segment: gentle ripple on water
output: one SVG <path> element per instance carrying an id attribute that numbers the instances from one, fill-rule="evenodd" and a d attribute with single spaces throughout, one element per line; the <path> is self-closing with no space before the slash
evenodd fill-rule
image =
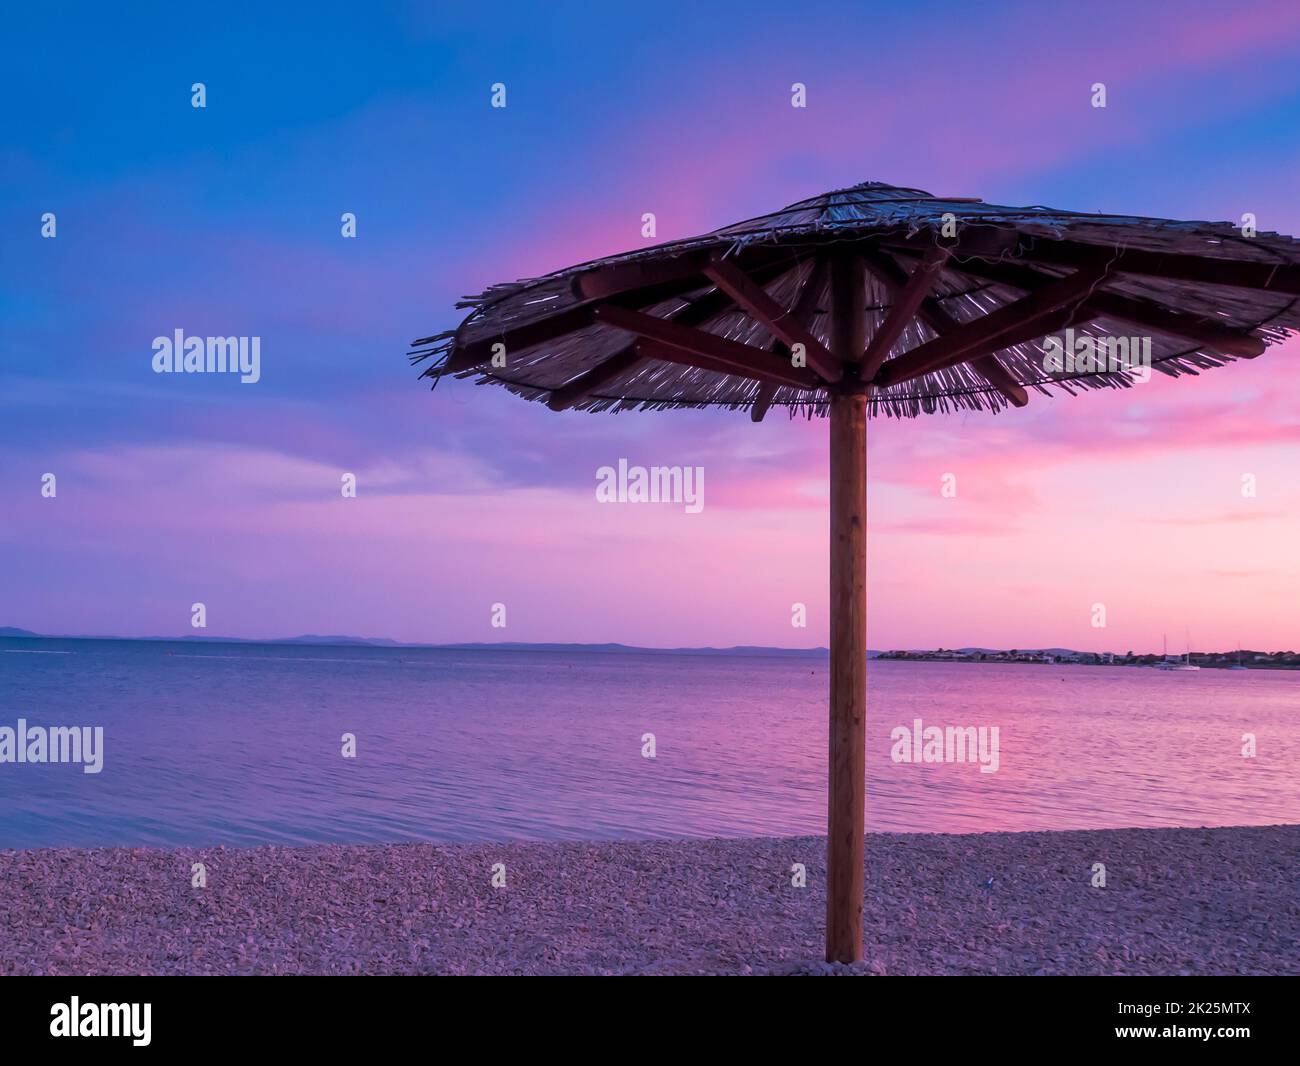
<path id="1" fill-rule="evenodd" d="M 826 662 L 815 658 L 602 653 L 510 652 L 88 641 L 41 641 L 54 655 L 0 654 L 0 725 L 103 725 L 106 768 L 96 776 L 71 766 L 0 765 L 0 847 L 137 844 L 168 845 L 778 835 L 825 831 Z M 874 662 L 869 669 L 867 822 L 872 830 L 961 832 L 1127 826 L 1266 824 L 1300 821 L 1300 675 L 1270 671 L 1167 673 L 1137 668 Z M 890 761 L 890 730 L 920 717 L 926 725 L 999 726 L 1000 769 L 985 775 L 973 764 L 906 765 Z M 358 759 L 342 759 L 340 736 L 357 734 Z M 1242 733 L 1257 736 L 1257 757 L 1241 757 Z M 654 733 L 658 757 L 642 758 L 642 737 Z M 30 651 L 30 641 L 4 640 L 0 649 Z"/>

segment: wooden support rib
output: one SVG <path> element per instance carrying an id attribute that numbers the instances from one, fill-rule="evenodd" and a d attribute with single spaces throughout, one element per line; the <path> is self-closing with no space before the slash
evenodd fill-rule
<path id="1" fill-rule="evenodd" d="M 507 354 L 555 339 L 568 333 L 588 327 L 594 322 L 589 304 L 569 308 L 559 314 L 514 328 L 462 345 L 457 345 L 442 367 L 442 373 L 451 374 L 470 369 L 489 360 L 495 345 L 504 343 Z"/>
<path id="2" fill-rule="evenodd" d="M 452 374 L 471 369 L 490 360 L 494 345 L 505 344 L 508 359 L 510 354 L 557 339 L 565 335 L 591 326 L 594 322 L 591 301 L 568 307 L 552 315 L 455 347 L 442 369 L 443 374 Z M 707 286 L 709 282 L 697 269 L 693 274 L 681 272 L 656 276 L 642 274 L 645 286 L 617 293 L 610 301 L 634 308 L 645 308 Z M 753 276 L 762 284 L 791 268 L 794 259 L 788 254 L 769 260 L 753 270 Z M 714 309 L 708 318 L 732 305 L 730 297 L 723 293 L 712 305 Z M 707 296 L 690 306 L 703 304 Z"/>
<path id="3" fill-rule="evenodd" d="M 1070 240 L 1030 239 L 1021 234 L 1003 233 L 1000 237 L 988 227 L 971 226 L 965 229 L 956 250 L 961 255 L 981 255 L 993 258 L 1008 258 L 1034 263 L 1078 268 L 1095 261 L 1099 255 L 1111 261 L 1112 273 L 1130 273 L 1167 279 L 1258 290 L 1300 297 L 1300 263 L 1274 263 L 1212 256 L 1107 246 Z M 919 234 L 914 237 L 888 241 L 888 246 L 916 252 L 929 237 Z"/>
<path id="4" fill-rule="evenodd" d="M 683 349 L 658 340 L 642 337 L 632 345 L 641 359 L 662 361 L 731 376 L 746 378 L 774 388 L 790 385 L 801 388 L 816 388 L 816 385 L 797 384 L 784 377 L 774 376 L 765 369 L 759 369 L 751 365 L 741 366 L 729 359 L 716 358 Z"/>
<path id="5" fill-rule="evenodd" d="M 915 366 L 898 368 L 886 376 L 885 372 L 894 368 L 898 360 L 891 361 L 877 378 L 877 384 L 881 386 L 900 384 L 925 374 L 937 372 L 965 362 L 976 368 L 978 360 L 992 356 L 994 352 L 1032 341 L 1067 327 L 1080 325 L 1090 320 L 1090 315 L 1079 306 L 1066 306 L 1045 314 L 1024 320 L 1012 329 L 1001 333 L 975 346 L 953 353 L 941 361 L 918 370 Z M 997 367 L 1003 374 L 1010 376 L 1000 362 Z M 994 379 L 986 377 L 992 384 Z M 1024 393 L 1026 403 L 1028 393 Z"/>
<path id="6" fill-rule="evenodd" d="M 1020 257 L 1028 261 L 1077 267 L 1099 251 L 1114 257 L 1114 270 L 1172 280 L 1205 283 L 1272 292 L 1290 296 L 1300 296 L 1300 265 L 1271 263 L 1130 249 L 1114 252 L 1106 248 L 1073 242 L 1039 241 L 1024 250 Z"/>
<path id="7" fill-rule="evenodd" d="M 588 370 L 585 374 L 554 391 L 547 401 L 552 410 L 563 411 L 575 405 L 591 392 L 631 369 L 643 359 L 636 356 L 634 344 L 629 344 Z M 698 326 L 734 307 L 733 302 L 728 294 L 716 288 L 679 309 L 673 316 L 673 321 L 688 326 Z M 765 283 L 791 267 L 788 262 L 775 261 L 756 269 L 754 276 Z M 610 374 L 601 374 L 601 368 L 610 365 Z M 578 384 L 585 381 L 587 386 L 585 391 L 579 391 Z M 595 320 L 590 318 L 590 304 L 584 308 L 588 313 L 588 324 Z"/>
<path id="8" fill-rule="evenodd" d="M 645 358 L 636 349 L 636 345 L 629 345 L 611 357 L 601 362 L 571 382 L 551 392 L 546 404 L 553 411 L 563 411 L 573 406 L 599 387 L 629 371 L 643 362 Z"/>
<path id="9" fill-rule="evenodd" d="M 1057 279 L 1026 297 L 982 316 L 911 350 L 885 364 L 876 376 L 876 384 L 884 387 L 898 383 L 1023 342 L 1004 339 L 1055 319 L 1057 312 L 1068 307 L 1073 314 L 1108 273 L 1106 263 L 1094 262 L 1063 278 Z M 1046 326 L 1024 339 L 1040 336 L 1055 326 Z"/>
<path id="10" fill-rule="evenodd" d="M 728 293 L 736 303 L 777 338 L 792 348 L 798 343 L 804 346 L 807 364 L 824 380 L 832 383 L 841 380 L 844 372 L 842 366 L 810 331 L 797 319 L 792 310 L 785 309 L 759 284 L 737 266 L 733 261 L 715 253 L 704 273 L 722 290 Z"/>
<path id="11" fill-rule="evenodd" d="M 806 329 L 811 329 L 811 324 L 825 290 L 829 261 L 822 255 L 814 260 L 813 266 L 798 295 L 792 314 L 794 320 Z M 777 386 L 765 384 L 758 390 L 750 410 L 751 421 L 757 423 L 763 420 L 775 397 Z M 774 340 L 770 348 L 777 354 L 789 357 L 789 351 L 781 341 Z"/>
<path id="12" fill-rule="evenodd" d="M 779 386 L 772 383 L 764 383 L 757 392 L 751 405 L 750 412 L 751 421 L 755 423 L 761 422 L 770 408 Z"/>
<path id="13" fill-rule="evenodd" d="M 1106 291 L 1097 291 L 1086 302 L 1085 309 L 1099 317 L 1103 316 L 1191 341 L 1213 351 L 1243 358 L 1257 358 L 1267 347 L 1263 340 L 1214 320 L 1174 312 L 1154 302 Z M 1025 266 L 1007 262 L 987 263 L 975 259 L 952 266 L 954 270 L 975 277 L 1031 292 L 1057 279 L 1053 276 Z"/>
<path id="14" fill-rule="evenodd" d="M 1108 292 L 1098 292 L 1084 305 L 1099 315 L 1124 321 L 1142 328 L 1149 328 L 1188 340 L 1218 352 L 1243 358 L 1256 358 L 1268 347 L 1262 339 L 1212 321 L 1178 314 L 1156 304 Z"/>
<path id="15" fill-rule="evenodd" d="M 892 307 L 871 338 L 863 359 L 862 377 L 868 381 L 876 374 L 906 327 L 918 313 L 922 304 L 929 296 L 949 257 L 948 250 L 936 247 L 928 251 L 902 287 L 894 291 Z"/>
<path id="16" fill-rule="evenodd" d="M 593 312 L 597 321 L 705 358 L 716 364 L 730 365 L 738 376 L 754 377 L 758 375 L 800 388 L 813 389 L 820 387 L 821 382 L 810 369 L 794 367 L 770 352 L 669 320 L 605 303 L 594 305 Z"/>
<path id="17" fill-rule="evenodd" d="M 1015 407 L 1026 407 L 1029 401 L 1027 390 L 1017 382 L 1013 376 L 999 360 L 990 353 L 970 360 L 971 368 L 993 386 Z"/>
<path id="18" fill-rule="evenodd" d="M 814 261 L 814 265 L 797 298 L 792 316 L 804 329 L 811 329 L 812 318 L 817 312 L 819 304 L 825 292 L 829 263 L 825 257 L 821 256 Z"/>
<path id="19" fill-rule="evenodd" d="M 1002 394 L 1005 399 L 1018 408 L 1028 404 L 1028 393 L 992 354 L 976 357 L 970 361 L 971 368 Z M 891 292 L 896 293 L 905 285 L 908 277 L 891 257 L 875 249 L 866 248 L 862 253 L 873 273 Z M 943 336 L 957 331 L 960 327 L 932 295 L 923 299 L 918 314 L 937 335 Z"/>

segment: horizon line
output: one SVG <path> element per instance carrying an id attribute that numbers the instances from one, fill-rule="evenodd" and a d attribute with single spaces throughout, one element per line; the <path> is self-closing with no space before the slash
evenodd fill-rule
<path id="1" fill-rule="evenodd" d="M 672 646 L 639 645 L 613 641 L 456 641 L 440 642 L 400 641 L 392 638 L 345 635 L 302 634 L 282 637 L 244 637 L 220 635 L 140 636 L 89 634 L 56 634 L 42 633 L 11 626 L 0 626 L 0 639 L 85 640 L 154 642 L 158 643 L 195 641 L 213 643 L 331 647 L 342 645 L 443 650 L 554 648 L 604 648 L 651 652 L 774 652 L 788 654 L 829 654 L 829 648 L 824 645 L 800 647 L 755 644 Z M 921 648 L 867 648 L 868 655 L 890 652 L 926 653 L 944 650 L 953 651 L 1006 652 L 1013 650 L 1028 652 L 1064 651 L 1078 653 L 1080 649 L 1059 645 L 1017 645 L 1005 648 L 995 648 L 978 645 L 944 646 Z M 1153 655 L 1157 652 L 1135 652 L 1129 649 L 1120 654 L 1139 656 Z M 1232 648 L 1232 652 L 1257 651 L 1250 648 Z M 1198 654 L 1221 654 L 1216 652 L 1201 652 Z"/>

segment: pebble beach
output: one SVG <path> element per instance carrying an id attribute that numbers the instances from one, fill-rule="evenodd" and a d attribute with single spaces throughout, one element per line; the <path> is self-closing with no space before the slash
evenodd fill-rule
<path id="1" fill-rule="evenodd" d="M 425 844 L 178 849 L 40 849 L 0 852 L 0 974 L 780 974 L 909 975 L 936 974 L 1296 974 L 1300 963 L 1300 825 L 1264 827 L 969 834 L 874 834 L 868 837 L 864 964 L 828 967 L 822 960 L 824 841 L 823 837 L 588 843 Z M 195 863 L 202 863 L 207 887 L 193 887 Z M 1094 887 L 1097 862 L 1105 865 L 1105 887 Z M 806 886 L 796 887 L 798 863 L 806 870 Z"/>

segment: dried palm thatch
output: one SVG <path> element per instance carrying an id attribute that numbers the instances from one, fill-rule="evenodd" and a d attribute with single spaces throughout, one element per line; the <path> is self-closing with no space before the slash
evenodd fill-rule
<path id="1" fill-rule="evenodd" d="M 1027 390 L 1129 388 L 1134 376 L 1123 369 L 1071 374 L 1046 371 L 1044 337 L 1071 327 L 1079 337 L 1150 337 L 1152 368 L 1175 377 L 1251 357 L 1300 328 L 1300 241 L 1268 232 L 1248 237 L 1231 224 L 1073 213 L 1041 207 L 1004 207 L 870 182 L 828 193 L 703 235 L 577 265 L 537 279 L 497 285 L 457 306 L 474 308 L 458 329 L 413 342 L 412 362 L 431 361 L 422 377 L 471 376 L 556 408 L 596 411 L 711 406 L 748 409 L 756 421 L 774 404 L 808 416 L 824 414 L 839 382 L 869 384 L 869 412 L 900 417 L 959 409 L 990 410 L 1027 403 Z M 848 247 L 863 259 L 868 345 L 860 364 L 831 358 L 827 259 Z M 790 356 L 794 344 L 802 344 L 807 366 Z"/>

